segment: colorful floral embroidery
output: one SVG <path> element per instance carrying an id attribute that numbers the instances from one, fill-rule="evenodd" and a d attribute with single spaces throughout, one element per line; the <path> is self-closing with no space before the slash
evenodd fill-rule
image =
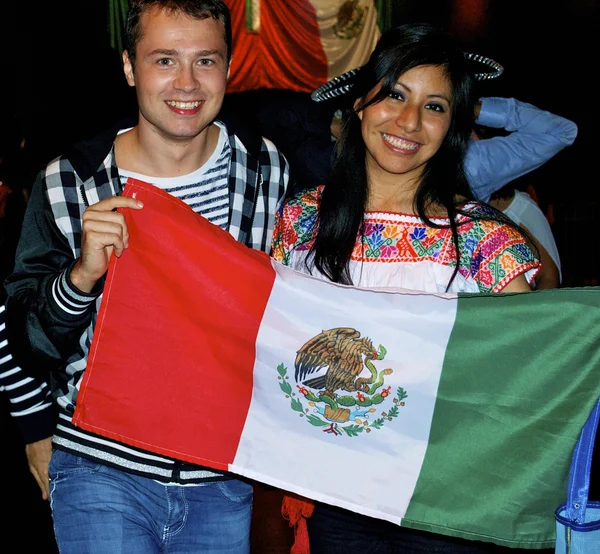
<path id="1" fill-rule="evenodd" d="M 392 263 L 412 263 L 426 260 L 452 267 L 457 266 L 456 253 L 450 229 L 428 227 L 418 217 L 411 215 L 376 213 L 367 213 L 352 254 L 352 260 L 359 262 Z M 496 221 L 484 219 L 473 219 L 461 214 L 457 220 L 459 227 L 459 249 L 461 253 L 458 270 L 460 274 L 477 282 L 481 291 L 494 291 L 519 274 L 538 266 L 537 261 L 521 235 L 514 229 Z M 318 207 L 323 186 L 304 192 L 289 200 L 278 214 L 273 240 L 272 255 L 276 260 L 289 265 L 291 252 L 310 250 L 318 221 Z M 491 215 L 489 207 L 476 203 L 466 206 L 467 213 L 483 217 Z M 448 220 L 435 220 L 443 224 Z"/>

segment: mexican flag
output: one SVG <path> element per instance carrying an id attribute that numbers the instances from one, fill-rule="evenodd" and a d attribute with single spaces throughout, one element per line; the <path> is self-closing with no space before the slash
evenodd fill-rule
<path id="1" fill-rule="evenodd" d="M 234 93 L 264 88 L 290 90 L 309 93 L 332 78 L 366 63 L 381 34 L 380 30 L 391 21 L 391 3 L 379 0 L 224 0 L 231 12 L 233 42 L 231 68 L 227 91 Z"/>
<path id="2" fill-rule="evenodd" d="M 565 498 L 571 454 L 579 432 L 600 393 L 600 288 L 562 289 L 518 294 L 474 295 L 432 294 L 403 290 L 373 290 L 337 285 L 291 270 L 235 241 L 230 235 L 193 212 L 186 204 L 151 186 L 131 179 L 123 192 L 144 202 L 142 211 L 125 211 L 131 244 L 120 258 L 111 260 L 87 368 L 80 388 L 74 420 L 79 427 L 142 449 L 244 476 L 323 502 L 413 528 L 516 547 L 539 548 L 554 545 L 554 510 Z"/>

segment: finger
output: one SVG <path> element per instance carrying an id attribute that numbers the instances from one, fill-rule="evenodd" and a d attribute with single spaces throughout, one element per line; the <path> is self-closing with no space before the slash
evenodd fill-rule
<path id="1" fill-rule="evenodd" d="M 82 222 L 84 230 L 92 230 L 96 228 L 105 229 L 108 225 L 113 225 L 123 229 L 127 227 L 125 218 L 123 214 L 119 212 L 109 211 L 97 211 L 90 208 L 85 211 L 82 218 Z"/>
<path id="2" fill-rule="evenodd" d="M 126 221 L 122 213 L 102 211 L 86 210 L 83 215 L 83 220 L 82 225 L 84 235 L 81 242 L 85 242 L 89 233 L 95 232 L 103 234 L 108 234 L 113 233 L 119 235 L 127 247 L 129 239 L 129 234 Z M 85 246 L 82 243 L 82 248 Z"/>
<path id="3" fill-rule="evenodd" d="M 128 247 L 129 237 L 128 227 L 120 214 L 112 214 L 116 216 L 121 216 L 121 218 L 117 217 L 110 220 L 100 220 L 87 219 L 84 223 L 83 227 L 82 246 L 82 251 L 90 248 L 97 250 L 110 245 L 116 245 L 118 241 L 124 243 L 125 247 Z"/>
<path id="4" fill-rule="evenodd" d="M 82 244 L 82 250 L 81 257 L 83 262 L 86 262 L 89 256 L 95 256 L 97 252 L 110 248 L 114 248 L 116 254 L 120 256 L 127 244 L 122 236 L 118 233 L 106 232 L 107 233 L 93 231 L 87 234 L 86 238 L 85 245 Z M 108 259 L 110 256 L 111 250 L 105 251 Z"/>
<path id="5" fill-rule="evenodd" d="M 89 215 L 83 224 L 83 232 L 88 235 L 93 233 L 104 234 L 114 234 L 123 237 L 128 233 L 127 226 L 124 219 L 118 217 L 111 219 L 91 219 Z M 119 217 L 122 214 L 112 214 Z"/>
<path id="6" fill-rule="evenodd" d="M 38 473 L 42 482 L 46 484 L 49 480 L 49 476 L 48 465 L 50 460 L 48 460 L 44 462 L 40 462 L 40 468 L 38 468 Z"/>
<path id="7" fill-rule="evenodd" d="M 48 500 L 50 495 L 50 481 L 48 477 L 44 478 L 46 479 L 42 479 L 42 482 L 40 486 L 42 492 L 42 496 L 43 500 Z"/>
<path id="8" fill-rule="evenodd" d="M 137 199 L 121 196 L 113 196 L 90 206 L 86 211 L 90 210 L 93 211 L 112 211 L 121 208 L 141 209 L 143 207 L 143 203 Z"/>
<path id="9" fill-rule="evenodd" d="M 49 492 L 49 485 L 48 476 L 44 479 L 37 470 L 34 466 L 30 465 L 29 467 L 31 473 L 35 479 L 42 494 L 42 498 L 47 501 Z"/>

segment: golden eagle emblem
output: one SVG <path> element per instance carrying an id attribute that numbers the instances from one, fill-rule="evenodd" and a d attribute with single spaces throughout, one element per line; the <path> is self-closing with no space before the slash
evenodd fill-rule
<path id="1" fill-rule="evenodd" d="M 378 355 L 370 339 L 362 336 L 358 331 L 352 328 L 334 328 L 322 332 L 304 344 L 298 352 L 295 361 L 295 380 L 315 389 L 323 389 L 322 393 L 334 398 L 338 395 L 334 392 L 339 389 L 350 392 L 360 391 L 367 392 L 374 376 L 370 378 L 360 378 L 359 376 L 365 367 L 364 358 L 374 360 Z M 326 367 L 328 368 L 324 375 L 303 381 L 304 377 Z"/>
<path id="2" fill-rule="evenodd" d="M 356 436 L 364 430 L 368 433 L 373 429 L 381 429 L 387 421 L 391 421 L 398 416 L 400 407 L 405 405 L 404 399 L 408 396 L 403 387 L 397 387 L 395 396 L 390 386 L 384 387 L 385 377 L 394 372 L 391 368 L 377 370 L 373 362 L 384 359 L 387 350 L 381 345 L 376 349 L 369 337 L 362 337 L 357 329 L 340 327 L 323 331 L 308 341 L 297 351 L 294 364 L 297 393 L 292 389 L 287 372 L 287 367 L 282 363 L 277 367 L 280 388 L 290 400 L 292 408 L 314 426 L 323 427 L 323 431 L 337 435 Z M 375 406 L 391 401 L 388 409 L 375 416 Z M 306 406 L 300 398 L 308 402 Z"/>

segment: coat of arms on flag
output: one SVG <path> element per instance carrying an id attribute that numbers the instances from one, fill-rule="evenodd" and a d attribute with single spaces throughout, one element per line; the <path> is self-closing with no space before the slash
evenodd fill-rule
<path id="1" fill-rule="evenodd" d="M 386 423 L 399 415 L 399 408 L 404 406 L 407 394 L 404 388 L 398 387 L 393 395 L 390 386 L 385 387 L 385 377 L 393 372 L 392 367 L 379 370 L 374 365 L 375 360 L 381 361 L 385 358 L 386 350 L 381 344 L 376 351 L 370 338 L 360 336 L 360 332 L 352 328 L 336 328 L 323 331 L 304 344 L 298 351 L 295 361 L 295 377 L 297 394 L 288 381 L 288 368 L 282 363 L 277 366 L 281 389 L 291 401 L 291 408 L 296 411 L 312 425 L 335 435 L 356 436 L 364 431 L 369 434 L 372 429 L 381 429 Z M 307 377 L 324 369 L 319 376 Z M 368 375 L 362 377 L 366 369 Z"/>

